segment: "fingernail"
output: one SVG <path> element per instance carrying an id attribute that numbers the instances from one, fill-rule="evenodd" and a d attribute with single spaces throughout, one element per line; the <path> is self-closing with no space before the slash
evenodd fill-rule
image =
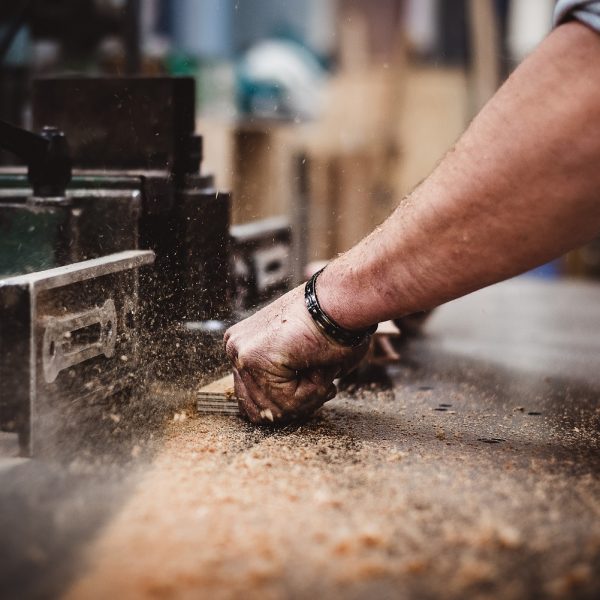
<path id="1" fill-rule="evenodd" d="M 265 410 L 261 410 L 260 415 L 264 420 L 265 418 L 271 422 L 274 422 L 274 418 L 271 410 L 269 409 L 263 409 Z"/>

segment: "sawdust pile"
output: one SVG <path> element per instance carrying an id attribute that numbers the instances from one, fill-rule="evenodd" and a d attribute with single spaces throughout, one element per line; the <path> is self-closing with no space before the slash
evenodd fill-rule
<path id="1" fill-rule="evenodd" d="M 179 411 L 169 427 L 164 447 L 143 471 L 135 491 L 85 555 L 85 572 L 68 593 L 67 598 L 343 598 L 432 597 L 459 598 L 593 597 L 600 588 L 600 484 L 598 478 L 598 408 L 583 406 L 580 420 L 566 433 L 557 433 L 560 417 L 537 415 L 510 400 L 485 395 L 468 382 L 451 392 L 442 378 L 432 378 L 427 387 L 403 374 L 404 384 L 393 390 L 359 390 L 342 394 L 309 423 L 280 431 L 258 430 L 232 417 L 193 417 Z"/>

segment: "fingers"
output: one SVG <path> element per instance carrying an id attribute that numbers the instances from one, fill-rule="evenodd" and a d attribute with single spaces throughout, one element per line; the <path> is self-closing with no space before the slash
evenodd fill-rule
<path id="1" fill-rule="evenodd" d="M 259 384 L 250 370 L 241 368 L 238 372 L 247 393 L 256 408 L 259 412 L 262 421 L 273 422 L 280 420 L 283 415 L 282 407 L 277 403 L 276 394 L 272 393 L 270 389 L 270 385 L 266 382 Z"/>
<path id="2" fill-rule="evenodd" d="M 264 421 L 271 422 L 282 417 L 282 411 L 268 396 L 264 394 L 254 380 L 249 369 L 248 369 L 239 355 L 236 344 L 234 342 L 230 329 L 226 333 L 224 337 L 225 348 L 226 354 L 231 362 L 233 367 L 234 385 L 240 411 L 242 415 L 247 417 L 252 423 L 260 423 Z"/>
<path id="3" fill-rule="evenodd" d="M 255 424 L 286 423 L 293 420 L 309 416 L 337 394 L 337 389 L 332 381 L 339 368 L 307 372 L 296 380 L 283 384 L 276 394 L 271 386 L 267 383 L 258 381 L 253 373 L 244 369 L 233 369 L 235 389 L 240 412 Z"/>
<path id="4" fill-rule="evenodd" d="M 252 423 L 274 423 L 282 420 L 284 416 L 284 411 L 264 393 L 262 387 L 257 384 L 248 371 L 234 368 L 233 372 L 235 393 L 238 400 L 238 404 L 241 414 L 249 419 Z"/>
<path id="5" fill-rule="evenodd" d="M 285 415 L 289 418 L 297 418 L 306 416 L 314 412 L 318 409 L 326 402 L 334 398 L 337 393 L 337 388 L 332 382 L 339 368 L 324 370 L 315 370 L 305 373 L 302 377 L 298 379 L 294 395 L 287 399 L 285 407 Z"/>
<path id="6" fill-rule="evenodd" d="M 226 353 L 232 363 L 235 389 L 241 414 L 254 423 L 265 423 L 286 422 L 298 416 L 309 414 L 318 408 L 335 394 L 335 387 L 331 387 L 333 380 L 339 371 L 339 367 L 335 366 L 307 371 L 303 375 L 286 370 L 288 376 L 280 374 L 276 377 L 268 371 L 254 365 L 255 359 L 244 359 L 235 342 L 235 336 L 229 333 L 224 337 Z"/>
<path id="7" fill-rule="evenodd" d="M 260 415 L 260 411 L 253 402 L 246 388 L 239 375 L 238 370 L 233 368 L 234 388 L 235 394 L 238 401 L 238 407 L 242 416 L 244 416 L 253 423 L 259 423 L 262 419 Z"/>
<path id="8" fill-rule="evenodd" d="M 295 417 L 303 417 L 313 413 L 326 403 L 337 395 L 337 387 L 332 383 L 326 386 L 316 385 L 312 382 L 304 380 L 299 386 L 296 396 L 296 407 L 294 413 Z"/>

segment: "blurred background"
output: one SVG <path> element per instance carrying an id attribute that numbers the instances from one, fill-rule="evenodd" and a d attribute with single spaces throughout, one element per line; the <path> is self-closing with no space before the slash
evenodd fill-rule
<path id="1" fill-rule="evenodd" d="M 308 261 L 328 259 L 351 246 L 389 214 L 399 200 L 426 176 L 508 74 L 550 29 L 554 0 L 57 0 L 23 1 L 0 4 L 0 118 L 30 128 L 30 89 L 32 78 L 52 74 L 181 74 L 196 79 L 199 130 L 205 137 L 204 166 L 216 174 L 217 187 L 233 190 L 233 223 L 278 216 L 288 218 L 297 234 L 299 255 Z M 540 276 L 600 276 L 600 244 L 592 244 L 534 272 Z M 14 156 L 1 154 L 0 164 L 14 164 Z"/>

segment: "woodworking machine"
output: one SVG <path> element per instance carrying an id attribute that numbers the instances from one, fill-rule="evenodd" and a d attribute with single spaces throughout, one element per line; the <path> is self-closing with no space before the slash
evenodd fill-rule
<path id="1" fill-rule="evenodd" d="M 63 440 L 67 430 L 60 425 L 93 406 L 106 407 L 145 394 L 149 384 L 159 380 L 191 385 L 222 362 L 221 336 L 228 324 L 289 287 L 291 235 L 288 223 L 277 220 L 230 228 L 230 195 L 215 189 L 214 178 L 201 170 L 202 138 L 195 133 L 195 92 L 192 78 L 53 78 L 33 83 L 33 133 L 0 123 L 0 147 L 17 155 L 28 166 L 0 170 L 0 430 L 17 433 L 23 454 L 43 455 Z"/>

